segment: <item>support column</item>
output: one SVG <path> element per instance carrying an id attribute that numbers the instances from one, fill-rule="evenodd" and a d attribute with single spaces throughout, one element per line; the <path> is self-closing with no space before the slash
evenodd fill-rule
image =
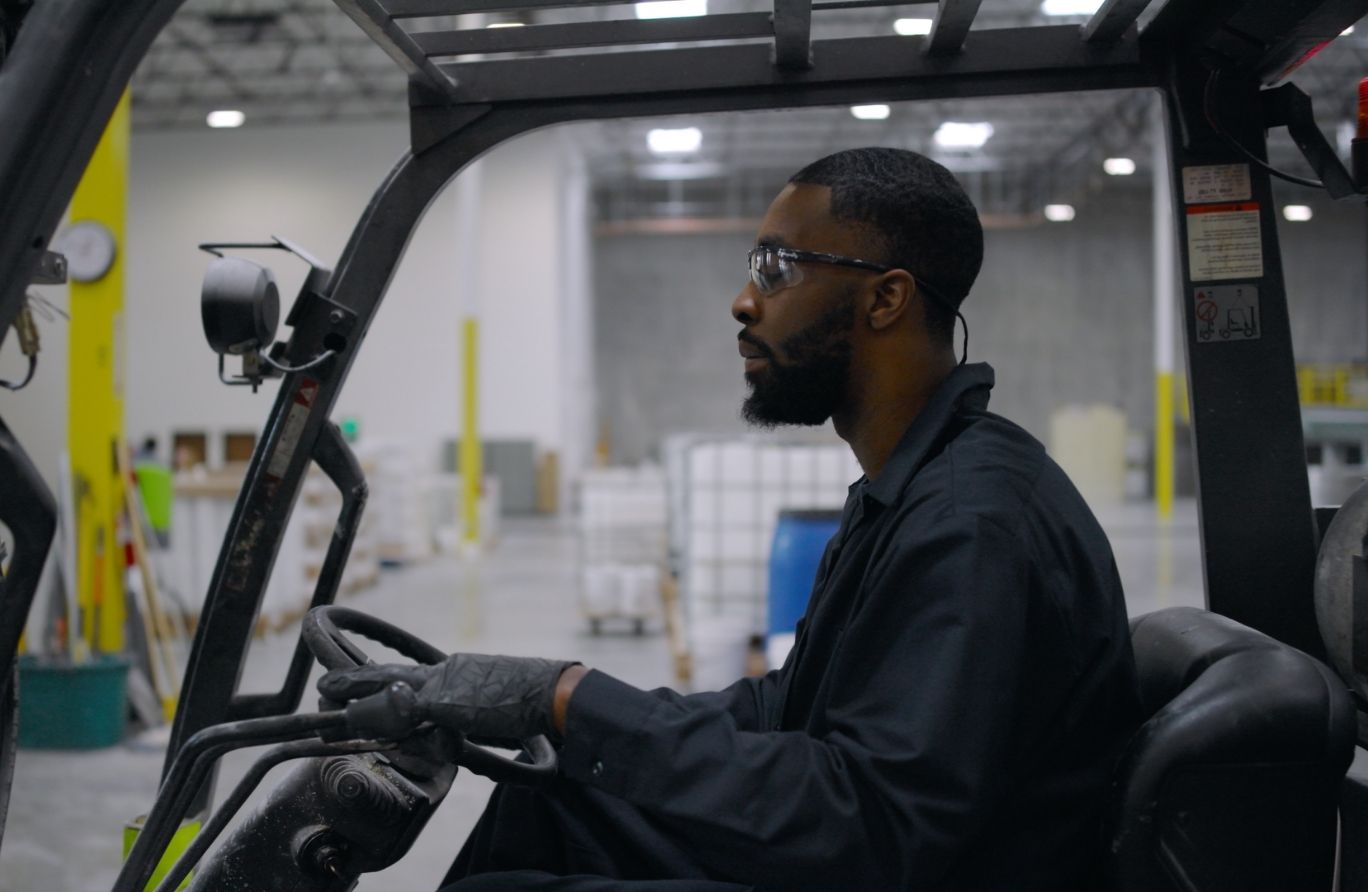
<path id="1" fill-rule="evenodd" d="M 463 321 L 463 420 L 460 444 L 460 470 L 463 489 L 462 495 L 464 542 L 469 548 L 478 546 L 480 539 L 480 504 L 481 482 L 483 474 L 481 448 L 478 430 L 478 319 L 468 315 Z"/>
<path id="2" fill-rule="evenodd" d="M 1176 302 L 1176 255 L 1175 226 L 1170 188 L 1171 175 L 1162 98 L 1154 103 L 1152 119 L 1153 161 L 1152 187 L 1153 203 L 1154 345 L 1155 380 L 1154 453 L 1154 492 L 1158 517 L 1164 522 L 1172 519 L 1174 492 L 1174 408 L 1173 404 L 1174 338 L 1174 309 Z"/>
<path id="3" fill-rule="evenodd" d="M 122 338 L 124 259 L 129 142 L 129 93 L 124 92 L 74 194 L 69 213 L 70 223 L 58 246 L 67 255 L 71 267 L 68 427 L 68 449 L 71 459 L 77 552 L 77 591 L 85 644 L 104 652 L 120 652 L 124 647 L 125 603 L 122 583 L 124 556 L 117 532 L 125 485 L 117 471 L 114 447 L 123 435 L 123 349 Z"/>
<path id="4" fill-rule="evenodd" d="M 472 551 L 478 547 L 481 538 L 480 505 L 483 486 L 482 450 L 479 432 L 479 284 L 480 246 L 481 162 L 476 161 L 462 171 L 453 185 L 456 190 L 455 258 L 457 267 L 455 275 L 462 310 L 461 351 L 462 404 L 457 466 L 460 470 L 462 537 L 463 546 Z"/>

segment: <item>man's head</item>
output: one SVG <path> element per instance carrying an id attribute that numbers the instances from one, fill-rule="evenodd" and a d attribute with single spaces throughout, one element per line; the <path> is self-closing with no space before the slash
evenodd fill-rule
<path id="1" fill-rule="evenodd" d="M 743 406 L 743 416 L 756 424 L 820 424 L 846 407 L 856 386 L 872 375 L 898 373 L 952 350 L 954 319 L 980 268 L 983 248 L 982 230 L 975 209 L 956 180 L 944 167 L 914 152 L 883 148 L 864 148 L 835 153 L 798 171 L 772 204 L 762 224 L 750 262 L 751 280 L 733 302 L 733 316 L 746 326 L 738 335 L 751 391 Z"/>

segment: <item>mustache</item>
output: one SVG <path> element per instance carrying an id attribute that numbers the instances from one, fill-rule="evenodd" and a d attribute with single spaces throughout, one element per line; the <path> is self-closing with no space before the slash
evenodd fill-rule
<path id="1" fill-rule="evenodd" d="M 747 343 L 761 351 L 763 356 L 768 359 L 772 359 L 774 355 L 773 349 L 755 336 L 744 330 L 737 333 L 738 341 Z"/>

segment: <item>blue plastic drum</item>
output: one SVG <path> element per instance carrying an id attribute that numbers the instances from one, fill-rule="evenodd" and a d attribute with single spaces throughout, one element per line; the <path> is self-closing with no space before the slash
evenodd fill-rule
<path id="1" fill-rule="evenodd" d="M 779 667 L 792 645 L 795 625 L 805 612 L 821 557 L 829 540 L 838 530 L 842 512 L 833 510 L 786 510 L 780 512 L 771 549 L 769 564 L 767 635 L 766 656 L 771 668 Z"/>

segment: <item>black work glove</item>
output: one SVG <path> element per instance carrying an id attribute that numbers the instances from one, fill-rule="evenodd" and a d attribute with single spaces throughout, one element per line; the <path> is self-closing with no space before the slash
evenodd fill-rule
<path id="1" fill-rule="evenodd" d="M 563 670 L 577 663 L 545 659 L 458 653 L 435 665 L 372 664 L 354 668 L 328 671 L 318 681 L 317 688 L 326 699 L 341 703 L 375 694 L 393 682 L 404 682 L 417 692 L 416 705 L 419 719 L 428 720 L 461 733 L 475 741 L 517 741 L 543 734 L 553 736 L 552 712 L 555 689 Z"/>

